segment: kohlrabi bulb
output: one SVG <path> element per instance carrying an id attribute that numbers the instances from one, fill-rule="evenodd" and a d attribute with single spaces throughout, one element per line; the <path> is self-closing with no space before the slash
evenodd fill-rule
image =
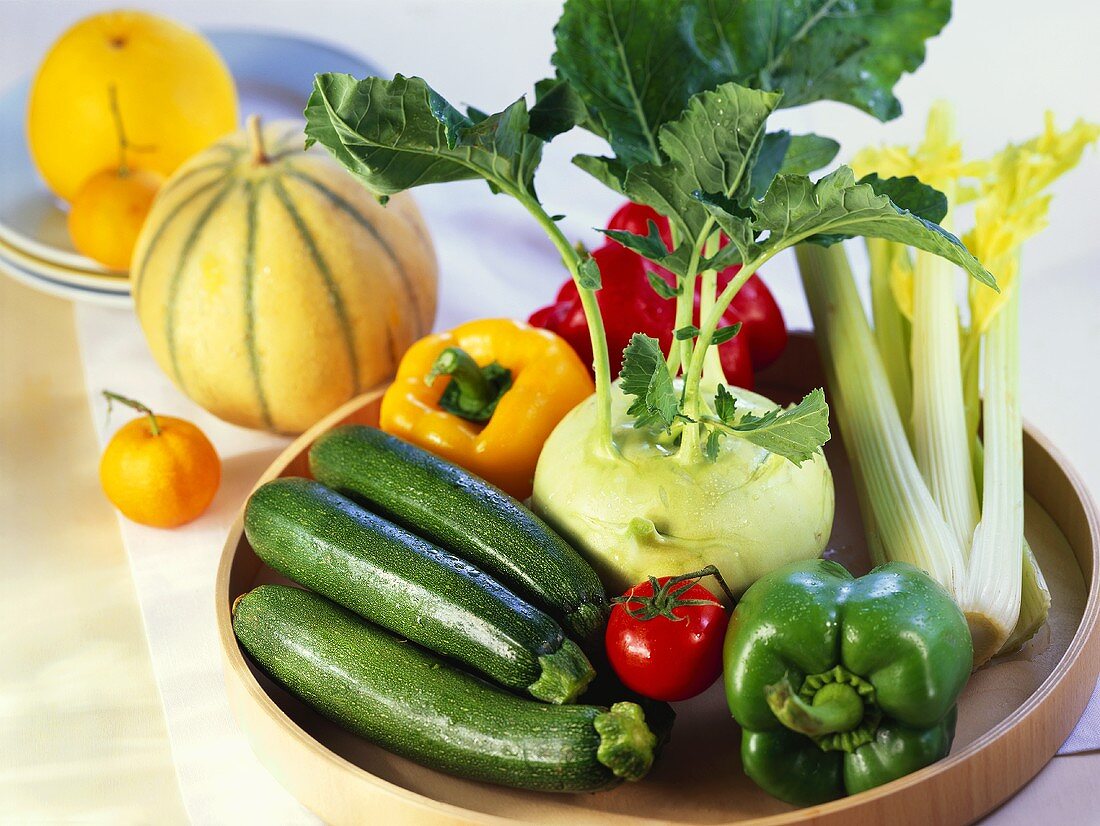
<path id="1" fill-rule="evenodd" d="M 629 401 L 614 384 L 612 410 L 614 440 L 620 455 L 610 459 L 593 448 L 595 396 L 581 403 L 561 421 L 544 446 L 535 474 L 533 500 L 535 510 L 575 545 L 599 573 L 609 591 L 615 595 L 651 576 L 678 575 L 714 564 L 730 587 L 738 594 L 763 575 L 787 563 L 820 556 L 830 536 L 834 513 L 834 492 L 831 474 L 823 454 L 799 466 L 733 435 L 722 437 L 717 460 L 706 460 L 700 453 L 687 462 L 652 429 L 635 428 L 626 413 Z M 776 406 L 758 394 L 731 388 L 739 407 L 759 413 Z"/>

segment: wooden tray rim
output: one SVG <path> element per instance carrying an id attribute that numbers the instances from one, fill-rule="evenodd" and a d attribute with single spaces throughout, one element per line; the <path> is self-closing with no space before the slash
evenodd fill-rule
<path id="1" fill-rule="evenodd" d="M 1078 630 L 1065 653 L 1036 691 L 1008 717 L 960 751 L 928 767 L 875 789 L 819 805 L 749 820 L 731 821 L 746 826 L 767 826 L 812 821 L 871 804 L 960 768 L 978 753 L 989 748 L 1034 715 L 1071 674 L 1089 664 L 1083 653 L 1094 648 L 1094 659 L 1100 658 L 1100 514 L 1079 473 L 1058 449 L 1035 427 L 1024 421 L 1025 456 L 1028 439 L 1056 465 L 1067 480 L 1086 518 L 1091 556 L 1091 576 L 1086 575 L 1079 549 L 1070 545 L 1084 575 L 1088 576 L 1087 600 Z M 232 632 L 229 601 L 221 596 L 228 592 L 232 563 L 243 532 L 243 507 L 230 528 L 219 563 L 215 585 L 216 614 L 227 684 L 234 674 L 263 711 L 303 746 L 332 764 L 333 768 L 420 812 L 468 823 L 505 824 L 517 821 L 444 803 L 376 776 L 324 747 L 288 717 L 254 678 Z M 279 475 L 320 436 L 376 400 L 385 392 L 383 387 L 361 395 L 342 405 L 290 443 L 255 484 L 256 488 Z M 982 816 L 1003 803 L 1025 785 L 1052 759 L 1086 707 L 1091 691 L 1074 703 L 1072 717 L 1051 750 L 1044 753 L 1020 779 L 1020 783 L 1006 796 L 991 801 L 977 815 Z M 1059 530 L 1066 534 L 1066 528 L 1056 520 Z M 615 814 L 617 820 L 627 817 Z"/>

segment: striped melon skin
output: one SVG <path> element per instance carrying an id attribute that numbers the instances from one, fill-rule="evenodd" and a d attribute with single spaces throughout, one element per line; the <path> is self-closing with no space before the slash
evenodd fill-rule
<path id="1" fill-rule="evenodd" d="M 153 356 L 185 394 L 209 411 L 234 424 L 286 433 L 299 433 L 346 400 L 391 379 L 406 348 L 432 328 L 437 300 L 437 266 L 430 237 L 410 195 L 393 196 L 385 207 L 320 149 L 303 151 L 303 124 L 279 121 L 262 129 L 269 163 L 255 164 L 245 134 L 231 136 L 185 163 L 160 191 L 136 246 L 131 270 L 135 306 Z"/>

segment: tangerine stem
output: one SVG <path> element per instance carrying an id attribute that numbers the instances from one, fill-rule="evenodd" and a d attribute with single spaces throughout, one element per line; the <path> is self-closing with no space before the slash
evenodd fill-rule
<path id="1" fill-rule="evenodd" d="M 140 412 L 148 416 L 151 423 L 152 436 L 159 436 L 161 432 L 160 426 L 156 416 L 150 408 L 140 402 L 110 391 L 104 389 L 103 394 L 108 402 L 108 412 L 110 412 L 111 403 L 116 401 Z"/>

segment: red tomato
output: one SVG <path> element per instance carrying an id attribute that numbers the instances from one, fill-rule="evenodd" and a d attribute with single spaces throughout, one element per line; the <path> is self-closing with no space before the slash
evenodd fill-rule
<path id="1" fill-rule="evenodd" d="M 613 606 L 605 636 L 606 649 L 610 663 L 624 685 L 642 695 L 656 700 L 677 701 L 688 699 L 706 690 L 721 675 L 723 641 L 728 622 L 728 612 L 708 589 L 693 580 L 711 571 L 705 571 L 679 577 L 666 577 L 657 580 L 659 591 L 655 592 L 651 581 L 630 588 Z"/>

